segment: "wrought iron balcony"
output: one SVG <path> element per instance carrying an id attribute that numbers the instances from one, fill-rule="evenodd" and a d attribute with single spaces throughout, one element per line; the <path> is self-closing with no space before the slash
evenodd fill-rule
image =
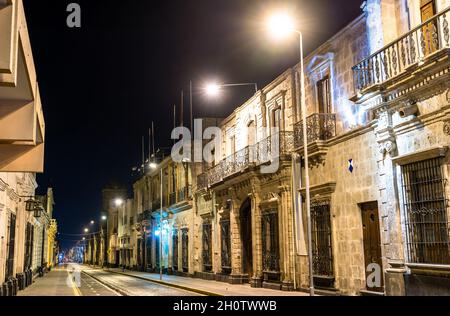
<path id="1" fill-rule="evenodd" d="M 381 49 L 353 67 L 354 80 L 356 93 L 362 93 L 367 89 L 374 86 L 381 85 L 393 79 L 398 77 L 407 71 L 421 64 L 429 57 L 433 55 L 437 52 L 450 47 L 449 16 L 450 7 L 433 17 L 390 44 Z"/>
<path id="2" fill-rule="evenodd" d="M 313 114 L 307 118 L 307 136 L 308 144 L 318 141 L 325 141 L 330 139 L 336 136 L 336 114 L 325 114 L 317 113 Z M 295 148 L 299 148 L 303 147 L 304 140 L 303 137 L 303 122 L 301 121 L 294 126 L 295 139 Z"/>
<path id="3" fill-rule="evenodd" d="M 206 172 L 206 176 L 209 187 L 220 182 L 227 178 L 243 172 L 250 168 L 259 166 L 269 162 L 273 159 L 278 158 L 291 153 L 294 149 L 294 132 L 280 132 L 277 137 L 273 136 L 269 137 L 253 146 L 248 146 L 223 160 L 213 168 Z"/>

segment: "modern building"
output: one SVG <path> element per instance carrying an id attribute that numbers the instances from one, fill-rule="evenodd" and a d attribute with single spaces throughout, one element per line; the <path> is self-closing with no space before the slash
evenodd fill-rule
<path id="1" fill-rule="evenodd" d="M 37 204 L 34 199 L 36 186 L 35 173 L 43 172 L 45 133 L 45 125 L 40 98 L 39 89 L 22 1 L 18 0 L 0 1 L 0 158 L 0 295 L 15 295 L 18 289 L 22 289 L 32 283 L 32 273 L 42 266 L 42 250 L 46 248 L 39 245 L 39 241 L 44 235 L 42 229 L 45 225 L 40 217 L 42 206 Z"/>

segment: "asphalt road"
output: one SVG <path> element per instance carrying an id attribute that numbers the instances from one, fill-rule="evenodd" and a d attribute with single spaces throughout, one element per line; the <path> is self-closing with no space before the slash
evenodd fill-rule
<path id="1" fill-rule="evenodd" d="M 199 294 L 158 284 L 133 277 L 112 273 L 107 271 L 83 267 L 83 273 L 89 275 L 105 284 L 107 284 L 122 294 L 130 296 L 200 296 Z"/>
<path id="2" fill-rule="evenodd" d="M 18 293 L 19 296 L 89 296 L 93 297 L 100 296 L 120 296 L 124 295 L 131 296 L 198 296 L 199 294 L 166 286 L 132 277 L 96 269 L 90 269 L 87 267 L 75 264 L 68 264 L 59 266 L 41 278 L 36 278 L 34 283 L 26 289 Z"/>
<path id="3" fill-rule="evenodd" d="M 24 290 L 19 292 L 17 296 L 118 296 L 120 294 L 85 274 L 81 273 L 76 265 L 70 265 L 72 264 L 66 266 L 62 265 L 54 269 L 43 277 L 41 278 L 36 278 L 33 284 Z"/>

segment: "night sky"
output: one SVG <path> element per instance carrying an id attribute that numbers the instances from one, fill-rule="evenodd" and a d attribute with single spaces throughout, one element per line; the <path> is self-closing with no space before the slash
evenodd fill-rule
<path id="1" fill-rule="evenodd" d="M 167 147 L 171 145 L 170 134 L 173 124 L 173 104 L 179 110 L 181 89 L 189 89 L 189 80 L 194 81 L 194 117 L 226 117 L 245 100 L 253 95 L 252 87 L 227 89 L 220 100 L 208 100 L 202 93 L 201 88 L 205 82 L 213 80 L 222 83 L 257 82 L 261 88 L 298 61 L 298 42 L 294 37 L 283 42 L 272 42 L 263 26 L 268 14 L 279 8 L 286 9 L 296 17 L 303 32 L 307 52 L 317 47 L 360 14 L 363 0 L 299 0 L 295 1 L 243 0 L 166 0 L 162 1 L 138 0 L 91 0 L 79 1 L 57 0 L 24 0 L 25 8 L 39 83 L 46 122 L 46 143 L 45 174 L 38 175 L 39 193 L 44 193 L 47 186 L 53 186 L 56 200 L 55 215 L 57 219 L 63 248 L 71 247 L 75 238 L 64 234 L 79 234 L 88 222 L 99 217 L 102 187 L 113 180 L 130 187 L 132 183 L 131 169 L 141 162 L 141 137 L 147 134 L 152 120 L 156 122 L 157 146 Z M 72 2 L 80 3 L 82 12 L 82 25 L 80 29 L 68 29 L 66 6 Z M 188 121 L 188 97 L 186 92 L 185 106 L 186 122 Z"/>

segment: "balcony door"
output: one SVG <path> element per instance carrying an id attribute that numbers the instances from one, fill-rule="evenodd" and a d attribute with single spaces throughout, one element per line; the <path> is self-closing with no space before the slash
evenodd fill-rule
<path id="1" fill-rule="evenodd" d="M 435 21 L 426 24 L 422 29 L 422 39 L 421 39 L 424 56 L 428 56 L 430 54 L 434 52 L 438 49 L 438 29 Z M 436 5 L 435 0 L 421 0 L 421 9 L 420 7 L 421 15 L 421 19 L 422 23 L 424 23 L 431 18 L 436 15 Z"/>
<path id="2" fill-rule="evenodd" d="M 317 82 L 317 89 L 318 105 L 318 109 L 320 114 L 328 114 L 332 113 L 331 104 L 331 97 L 330 82 L 330 78 L 327 74 L 324 78 Z"/>
<path id="3" fill-rule="evenodd" d="M 317 123 L 315 126 L 317 132 L 320 140 L 325 140 L 331 138 L 330 132 L 329 119 L 328 121 L 329 116 L 332 112 L 331 97 L 331 91 L 330 78 L 327 74 L 324 78 L 317 82 L 317 92 L 318 108 Z"/>

